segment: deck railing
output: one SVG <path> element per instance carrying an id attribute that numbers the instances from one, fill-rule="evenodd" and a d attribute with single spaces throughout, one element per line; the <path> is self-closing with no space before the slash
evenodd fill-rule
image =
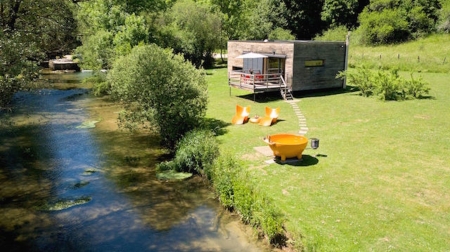
<path id="1" fill-rule="evenodd" d="M 278 90 L 283 87 L 283 83 L 280 78 L 282 76 L 278 73 L 263 74 L 255 73 L 247 73 L 240 71 L 233 71 L 229 73 L 229 85 L 242 89 L 248 90 L 254 92 L 274 91 Z"/>

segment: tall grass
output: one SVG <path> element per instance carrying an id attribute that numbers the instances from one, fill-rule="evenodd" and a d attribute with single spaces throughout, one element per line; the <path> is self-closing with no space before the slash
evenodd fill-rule
<path id="1" fill-rule="evenodd" d="M 438 35 L 431 35 L 428 37 L 409 42 L 396 45 L 372 46 L 371 47 L 350 43 L 349 52 L 349 67 L 364 64 L 376 68 L 396 68 L 403 71 L 424 72 L 450 73 L 450 34 L 440 34 Z"/>
<path id="2" fill-rule="evenodd" d="M 286 217 L 285 227 L 292 239 L 294 247 L 308 251 L 450 251 L 450 214 L 450 155 L 450 115 L 447 110 L 450 105 L 450 75 L 442 73 L 421 73 L 424 80 L 430 83 L 430 94 L 432 98 L 398 102 L 386 102 L 360 96 L 349 87 L 345 93 L 317 93 L 306 96 L 296 93 L 298 105 L 307 120 L 308 132 L 306 136 L 320 138 L 320 146 L 318 150 L 305 149 L 303 162 L 291 164 L 269 164 L 265 162 L 271 158 L 258 153 L 253 147 L 266 145 L 261 138 L 269 134 L 281 132 L 297 133 L 299 129 L 299 122 L 291 106 L 275 95 L 271 97 L 261 96 L 253 103 L 253 96 L 244 91 L 235 89 L 228 90 L 226 69 L 215 69 L 208 72 L 210 102 L 207 113 L 208 117 L 227 125 L 218 137 L 221 149 L 241 160 L 241 169 L 246 170 L 256 183 L 258 190 L 266 193 L 269 198 Z M 263 127 L 254 124 L 230 125 L 236 104 L 252 106 L 251 115 L 263 113 L 265 106 L 280 107 L 281 111 L 278 123 L 270 127 Z M 370 54 L 368 49 L 360 47 L 360 51 Z"/>

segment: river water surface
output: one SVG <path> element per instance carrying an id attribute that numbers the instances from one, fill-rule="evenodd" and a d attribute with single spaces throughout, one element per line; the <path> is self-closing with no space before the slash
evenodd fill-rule
<path id="1" fill-rule="evenodd" d="M 120 107 L 102 98 L 93 97 L 80 81 L 87 73 L 44 75 L 49 88 L 15 94 L 12 111 L 0 113 L 0 246 L 3 251 L 270 251 L 267 246 L 257 241 L 254 235 L 232 215 L 221 208 L 207 184 L 198 177 L 179 182 L 166 182 L 157 180 L 154 167 L 165 155 L 158 145 L 158 139 L 147 132 L 134 133 L 118 130 L 116 120 Z"/>

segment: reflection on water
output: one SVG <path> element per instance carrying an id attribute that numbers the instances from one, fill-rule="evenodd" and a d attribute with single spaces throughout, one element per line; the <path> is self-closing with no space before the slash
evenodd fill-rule
<path id="1" fill-rule="evenodd" d="M 147 132 L 131 133 L 118 130 L 116 124 L 117 113 L 121 108 L 103 99 L 91 97 L 86 88 L 77 83 L 84 74 L 62 74 L 63 83 L 57 81 L 57 77 L 51 75 L 53 86 L 60 89 L 46 89 L 30 92 L 21 92 L 14 97 L 14 113 L 1 115 L 0 134 L 0 210 L 2 217 L 0 221 L 0 246 L 10 251 L 209 251 L 263 251 L 268 249 L 251 238 L 248 231 L 232 216 L 222 210 L 205 182 L 198 178 L 177 182 L 162 182 L 157 180 L 154 167 L 163 153 L 157 145 L 158 139 Z"/>

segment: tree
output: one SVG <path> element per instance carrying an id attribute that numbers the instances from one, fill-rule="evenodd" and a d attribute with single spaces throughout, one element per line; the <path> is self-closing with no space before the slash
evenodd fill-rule
<path id="1" fill-rule="evenodd" d="M 162 46 L 173 48 L 175 53 L 182 53 L 186 59 L 193 63 L 197 67 L 203 67 L 207 68 L 212 66 L 213 62 L 212 57 L 214 50 L 220 47 L 221 38 L 220 35 L 221 24 L 219 16 L 209 11 L 207 7 L 190 0 L 180 0 L 164 15 L 162 24 L 164 24 L 161 30 Z"/>
<path id="2" fill-rule="evenodd" d="M 423 34 L 428 34 L 434 30 L 439 16 L 437 11 L 441 8 L 439 0 L 433 0 L 429 1 L 421 0 L 408 0 L 404 1 L 392 0 L 374 0 L 364 9 L 359 18 L 361 24 L 359 28 L 363 35 L 365 42 L 371 44 L 379 44 L 400 42 L 415 38 Z"/>
<path id="3" fill-rule="evenodd" d="M 242 37 L 242 31 L 244 31 L 247 23 L 246 21 L 246 9 L 245 0 L 210 0 L 211 5 L 214 5 L 213 9 L 216 9 L 216 13 L 222 14 L 222 29 L 225 34 L 223 35 L 230 40 L 234 40 L 238 39 Z"/>
<path id="4" fill-rule="evenodd" d="M 311 39 L 317 34 L 321 33 L 325 29 L 325 24 L 321 17 L 321 13 L 323 5 L 325 0 L 283 0 L 286 7 L 286 11 L 285 15 L 288 22 L 287 29 L 291 30 L 293 35 L 295 35 L 296 39 Z"/>
<path id="5" fill-rule="evenodd" d="M 157 131 L 162 138 L 162 145 L 172 149 L 185 133 L 197 127 L 206 113 L 207 99 L 207 85 L 203 75 L 197 70 L 180 55 L 175 55 L 169 50 L 165 50 L 152 43 L 151 45 L 139 46 L 133 48 L 130 54 L 119 58 L 114 64 L 108 75 L 108 80 L 111 86 L 111 95 L 114 99 L 123 103 L 125 109 L 120 115 L 120 126 L 131 129 L 141 126 L 148 126 Z"/>
<path id="6" fill-rule="evenodd" d="M 76 46 L 77 42 L 75 35 L 76 23 L 73 19 L 73 2 L 66 0 L 43 0 L 39 1 L 27 0 L 15 0 L 13 1 L 0 1 L 0 105 L 1 107 L 8 103 L 13 94 L 36 76 L 36 63 L 54 54 L 61 55 L 69 52 Z"/>
<path id="7" fill-rule="evenodd" d="M 295 38 L 291 35 L 289 30 L 284 29 L 288 23 L 284 15 L 286 12 L 286 7 L 283 2 L 275 0 L 247 0 L 247 6 L 248 10 L 246 15 L 247 21 L 246 29 L 242 33 L 241 39 L 262 40 L 270 38 L 273 39 Z"/>
<path id="8" fill-rule="evenodd" d="M 369 4 L 369 0 L 325 0 L 321 14 L 322 20 L 326 22 L 331 28 L 335 28 L 339 26 L 345 26 L 349 29 L 354 29 L 359 25 L 358 20 L 358 16 L 363 10 L 365 6 Z"/>
<path id="9" fill-rule="evenodd" d="M 120 0 L 91 0 L 80 3 L 76 17 L 79 23 L 79 30 L 82 40 L 82 45 L 76 50 L 82 57 L 81 65 L 85 68 L 97 70 L 110 68 L 117 57 L 129 53 L 132 48 L 141 43 L 146 44 L 150 39 L 149 28 L 145 15 L 149 13 L 157 12 L 165 8 L 165 1 L 159 0 L 130 1 Z"/>

